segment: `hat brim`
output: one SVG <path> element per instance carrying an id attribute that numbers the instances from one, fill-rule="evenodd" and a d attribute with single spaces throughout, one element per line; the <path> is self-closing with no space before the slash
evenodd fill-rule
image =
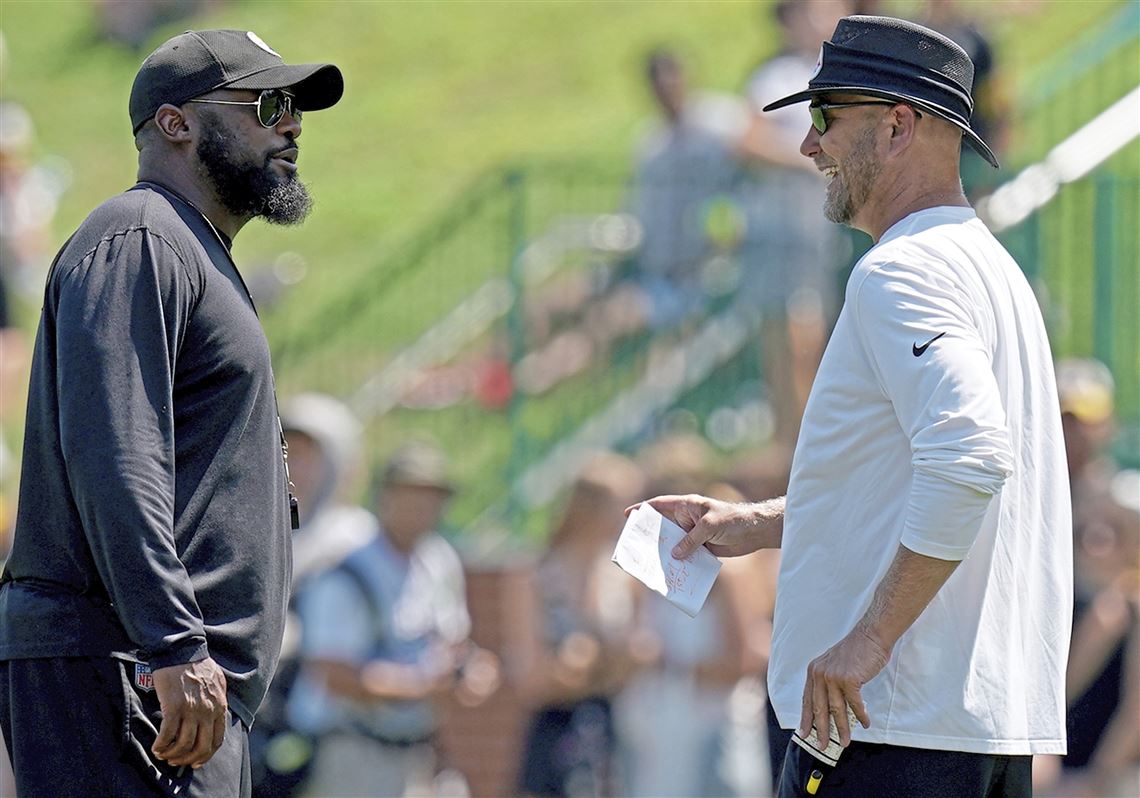
<path id="1" fill-rule="evenodd" d="M 903 94 L 862 86 L 828 86 L 807 89 L 775 101 L 763 107 L 764 113 L 794 104 L 810 100 L 821 94 L 842 93 L 859 94 L 893 100 L 897 100 L 901 103 L 911 104 L 956 126 L 962 131 L 967 143 L 994 168 L 999 168 L 999 161 L 986 143 L 967 125 L 952 115 L 945 109 L 927 101 Z"/>
<path id="2" fill-rule="evenodd" d="M 344 86 L 342 72 L 333 64 L 314 64 L 284 65 L 273 66 L 225 84 L 219 88 L 254 90 L 277 89 L 288 89 L 296 98 L 298 110 L 315 111 L 332 107 L 342 98 Z"/>
<path id="3" fill-rule="evenodd" d="M 382 484 L 387 487 L 405 487 L 435 490 L 447 496 L 452 496 L 456 493 L 456 489 L 454 485 L 448 481 L 440 481 L 428 479 L 421 479 L 413 477 L 397 477 L 384 478 Z"/>

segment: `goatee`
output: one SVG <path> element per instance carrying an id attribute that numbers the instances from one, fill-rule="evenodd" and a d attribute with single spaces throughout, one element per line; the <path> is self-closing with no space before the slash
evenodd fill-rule
<path id="1" fill-rule="evenodd" d="M 875 130 L 867 129 L 860 134 L 844 164 L 828 186 L 824 209 L 825 218 L 834 223 L 849 224 L 868 200 L 882 167 L 881 163 L 875 157 L 874 144 Z"/>
<path id="2" fill-rule="evenodd" d="M 202 115 L 204 122 L 202 136 L 197 147 L 197 155 L 220 201 L 231 214 L 241 217 L 260 217 L 273 224 L 295 225 L 304 220 L 312 209 L 312 200 L 305 186 L 292 174 L 281 176 L 275 173 L 270 161 L 274 153 L 268 153 L 258 162 L 254 159 L 239 162 L 233 152 L 240 147 L 239 139 L 230 133 L 217 115 L 208 113 Z"/>

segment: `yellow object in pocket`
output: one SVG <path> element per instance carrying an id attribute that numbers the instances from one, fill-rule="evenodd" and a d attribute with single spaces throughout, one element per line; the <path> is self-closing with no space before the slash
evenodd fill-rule
<path id="1" fill-rule="evenodd" d="M 815 795 L 817 792 L 823 777 L 822 772 L 817 769 L 812 771 L 806 786 L 806 790 L 809 795 Z"/>

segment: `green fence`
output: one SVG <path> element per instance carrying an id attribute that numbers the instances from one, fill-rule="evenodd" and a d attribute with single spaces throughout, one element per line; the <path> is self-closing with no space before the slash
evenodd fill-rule
<path id="1" fill-rule="evenodd" d="M 635 450 L 672 424 L 696 428 L 728 451 L 760 446 L 767 424 L 755 313 L 735 303 L 732 279 L 713 279 L 695 314 L 667 329 L 629 323 L 632 306 L 621 303 L 637 244 L 636 222 L 622 212 L 629 198 L 627 166 L 583 162 L 533 162 L 488 173 L 469 187 L 436 221 L 368 275 L 290 326 L 291 336 L 274 342 L 280 393 L 317 389 L 347 398 L 367 423 L 369 456 L 375 461 L 408 435 L 430 434 L 452 455 L 461 489 L 448 518 L 450 526 L 527 537 L 541 532 L 551 498 L 592 445 Z M 1118 380 L 1118 413 L 1124 422 L 1118 454 L 1132 466 L 1140 463 L 1140 145 L 1134 141 L 1090 176 L 1062 188 L 1050 202 L 1001 236 L 1038 289 L 1057 356 L 1095 356 L 1108 364 Z M 1028 77 L 1017 112 L 1018 164 L 1032 163 L 1140 82 L 1140 4 L 1132 3 Z M 739 278 L 738 256 L 723 229 L 706 265 Z"/>
<path id="2" fill-rule="evenodd" d="M 766 424 L 756 318 L 735 304 L 731 280 L 703 297 L 700 308 L 682 324 L 663 330 L 626 322 L 621 296 L 636 244 L 636 227 L 623 213 L 628 183 L 620 171 L 565 164 L 533 164 L 492 173 L 476 183 L 443 218 L 363 282 L 352 286 L 303 325 L 320 332 L 281 341 L 275 353 L 281 392 L 318 389 L 348 398 L 368 423 L 369 446 L 376 459 L 409 434 L 430 434 L 453 455 L 461 491 L 449 519 L 450 525 L 533 535 L 542 530 L 546 503 L 593 445 L 635 450 L 671 423 L 695 427 L 729 451 L 761 445 Z M 1103 172 L 1063 188 L 1052 202 L 1002 237 L 1039 288 L 1057 355 L 1095 355 L 1110 365 L 1119 380 L 1119 411 L 1128 423 L 1140 419 L 1140 319 L 1140 247 L 1135 219 L 1140 217 L 1140 182 Z M 737 254 L 728 247 L 709 253 L 730 274 Z M 1135 442 L 1126 437 L 1122 454 L 1135 461 Z"/>
<path id="3" fill-rule="evenodd" d="M 656 436 L 664 425 L 679 423 L 707 430 L 726 449 L 759 444 L 765 424 L 754 315 L 734 305 L 733 283 L 713 280 L 685 321 L 664 329 L 645 324 L 629 276 L 639 233 L 637 222 L 624 212 L 628 181 L 622 171 L 579 164 L 531 164 L 488 174 L 460 197 L 448 213 L 363 282 L 347 287 L 341 297 L 293 325 L 294 336 L 278 341 L 274 355 L 281 394 L 318 389 L 346 398 L 367 423 L 369 450 L 377 460 L 406 436 L 428 434 L 453 455 L 461 490 L 450 515 L 449 524 L 528 534 L 540 531 L 547 502 L 591 448 L 634 449 Z M 710 252 L 710 267 L 738 277 L 731 247 Z"/>

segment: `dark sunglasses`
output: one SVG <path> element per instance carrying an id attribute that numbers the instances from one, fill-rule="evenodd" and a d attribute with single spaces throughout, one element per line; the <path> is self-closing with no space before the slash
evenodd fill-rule
<path id="1" fill-rule="evenodd" d="M 263 127 L 271 128 L 277 125 L 283 117 L 285 113 L 289 113 L 295 120 L 300 121 L 302 117 L 302 111 L 296 107 L 296 97 L 280 89 L 268 89 L 261 92 L 257 100 L 245 102 L 239 101 L 228 101 L 205 99 L 191 99 L 186 102 L 195 103 L 246 106 L 256 106 L 256 111 L 259 122 Z"/>
<path id="2" fill-rule="evenodd" d="M 834 103 L 813 103 L 808 106 L 813 126 L 820 134 L 825 133 L 829 124 L 824 112 L 832 109 L 876 105 L 892 105 L 906 104 L 893 100 L 871 100 L 865 101 Z M 917 118 L 921 118 L 921 114 L 915 109 L 913 109 Z"/>

